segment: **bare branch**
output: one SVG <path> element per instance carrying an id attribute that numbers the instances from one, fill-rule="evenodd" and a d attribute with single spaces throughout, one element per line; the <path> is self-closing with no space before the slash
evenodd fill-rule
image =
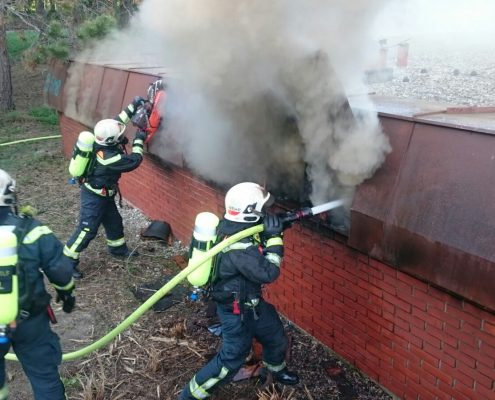
<path id="1" fill-rule="evenodd" d="M 14 7 L 10 6 L 7 6 L 7 8 L 9 12 L 17 17 L 27 25 L 29 26 L 40 34 L 43 32 L 35 25 L 27 20 L 20 12 L 16 11 Z"/>

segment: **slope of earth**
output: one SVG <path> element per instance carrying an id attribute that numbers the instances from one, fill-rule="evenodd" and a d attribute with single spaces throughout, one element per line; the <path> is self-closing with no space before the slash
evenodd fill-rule
<path id="1" fill-rule="evenodd" d="M 175 399 L 183 386 L 193 375 L 218 349 L 221 340 L 207 329 L 216 321 L 207 315 L 202 303 L 188 301 L 189 287 L 182 285 L 173 290 L 174 295 L 167 298 L 173 306 L 163 311 L 149 311 L 107 345 L 78 360 L 63 363 L 61 371 L 69 399 L 92 400 Z M 77 306 L 73 313 L 64 315 L 59 304 L 54 306 L 59 322 L 52 327 L 60 335 L 65 353 L 81 348 L 97 340 L 131 314 L 142 302 L 135 296 L 155 283 L 164 281 L 179 271 L 185 260 L 186 250 L 181 243 L 144 240 L 140 234 L 150 223 L 149 219 L 125 201 L 122 210 L 129 246 L 139 251 L 140 256 L 129 260 L 118 260 L 108 256 L 102 230 L 82 256 L 80 268 L 86 275 L 77 285 Z M 296 327 L 285 321 L 292 340 L 290 364 L 301 376 L 301 383 L 293 388 L 263 387 L 255 377 L 221 387 L 213 396 L 213 400 L 254 399 L 330 400 L 335 399 L 389 399 L 393 398 L 373 382 Z M 62 241 L 67 240 L 75 226 L 78 215 L 79 195 L 77 187 L 68 184 L 67 161 L 62 155 L 59 139 L 54 139 L 4 147 L 0 147 L 1 167 L 13 174 L 17 180 L 20 203 L 36 207 L 37 217 L 50 227 Z M 42 72 L 27 73 L 18 64 L 13 67 L 15 100 L 18 109 L 15 113 L 0 117 L 0 142 L 59 133 L 57 126 L 44 125 L 26 117 L 28 109 L 42 104 L 43 76 Z M 18 364 L 8 361 L 8 377 L 12 400 L 27 400 L 32 398 L 29 386 Z"/>

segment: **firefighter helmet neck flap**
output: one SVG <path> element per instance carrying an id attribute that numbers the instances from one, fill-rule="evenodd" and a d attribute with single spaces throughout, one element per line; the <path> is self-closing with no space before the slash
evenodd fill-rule
<path id="1" fill-rule="evenodd" d="M 250 182 L 243 182 L 232 187 L 227 193 L 225 199 L 225 209 L 226 207 L 225 219 L 236 222 L 247 223 L 251 223 L 259 221 L 263 214 L 264 209 L 272 204 L 274 200 L 273 196 L 258 184 Z"/>
<path id="2" fill-rule="evenodd" d="M 95 140 L 99 145 L 108 146 L 118 144 L 123 134 L 126 127 L 125 124 L 114 119 L 105 119 L 100 121 L 96 124 L 94 128 Z"/>
<path id="3" fill-rule="evenodd" d="M 15 205 L 16 201 L 15 190 L 15 180 L 12 179 L 8 173 L 1 169 L 0 170 L 0 206 L 10 206 Z"/>

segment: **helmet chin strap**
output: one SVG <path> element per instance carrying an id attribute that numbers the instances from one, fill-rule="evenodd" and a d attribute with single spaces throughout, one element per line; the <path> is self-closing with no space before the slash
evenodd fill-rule
<path id="1" fill-rule="evenodd" d="M 256 210 L 253 210 L 252 213 L 253 214 L 261 218 L 263 218 L 265 216 L 265 212 Z"/>

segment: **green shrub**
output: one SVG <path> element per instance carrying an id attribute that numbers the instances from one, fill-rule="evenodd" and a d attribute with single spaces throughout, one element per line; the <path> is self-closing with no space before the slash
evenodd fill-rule
<path id="1" fill-rule="evenodd" d="M 12 59 L 16 59 L 20 58 L 24 51 L 30 48 L 38 39 L 38 32 L 31 30 L 26 30 L 22 31 L 8 31 L 6 36 L 7 42 L 7 48 L 9 55 Z"/>
<path id="2" fill-rule="evenodd" d="M 35 120 L 45 124 L 52 125 L 58 125 L 59 120 L 58 115 L 55 109 L 45 106 L 42 106 L 33 108 L 29 111 L 29 115 L 33 117 Z"/>

